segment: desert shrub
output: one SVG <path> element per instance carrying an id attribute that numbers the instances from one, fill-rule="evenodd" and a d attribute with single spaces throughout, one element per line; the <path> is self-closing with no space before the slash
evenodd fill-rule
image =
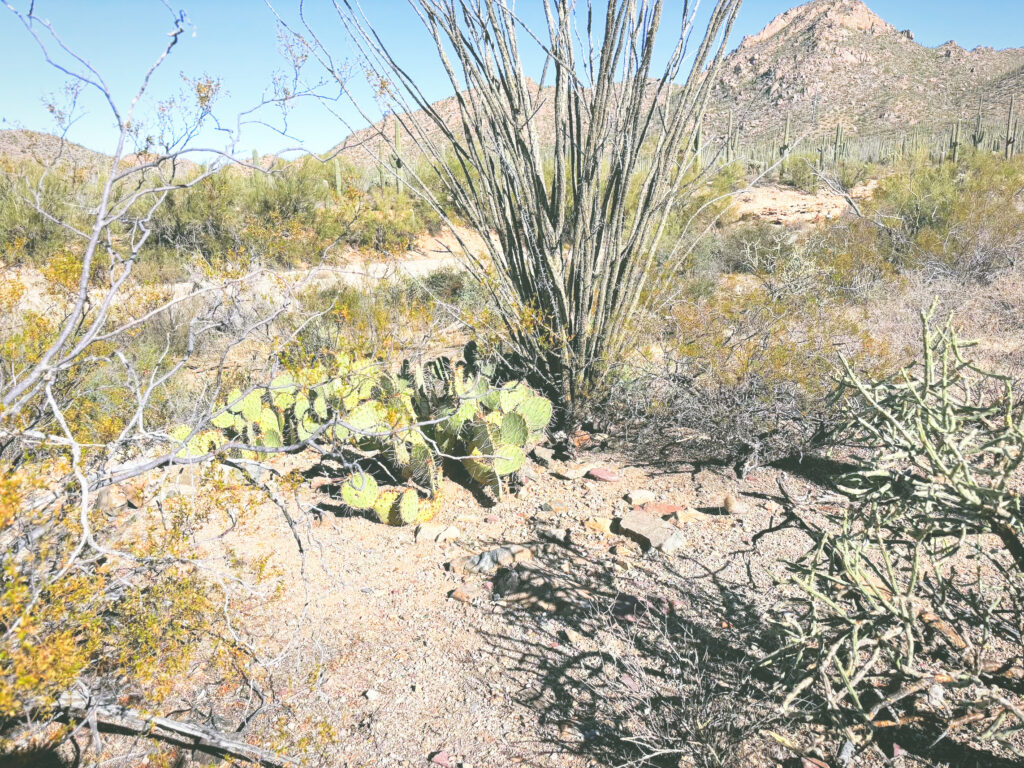
<path id="1" fill-rule="evenodd" d="M 1019 470 L 1024 457 L 1024 434 L 1012 381 L 972 364 L 951 323 L 937 330 L 924 315 L 921 359 L 892 378 L 864 377 L 845 363 L 842 439 L 854 450 L 860 467 L 839 482 L 854 504 L 823 527 L 804 521 L 803 528 L 814 540 L 810 552 L 792 567 L 798 595 L 779 604 L 776 615 L 783 646 L 766 660 L 790 685 L 787 707 L 801 700 L 856 748 L 898 729 L 903 748 L 929 750 L 940 742 L 954 764 L 960 764 L 976 740 L 1020 757 L 1024 704 L 1021 699 L 1024 557 Z"/>
<path id="2" fill-rule="evenodd" d="M 26 264 L 45 264 L 51 254 L 65 250 L 70 239 L 68 231 L 50 217 L 44 215 L 36 208 L 34 201 L 38 201 L 43 210 L 74 220 L 76 204 L 85 208 L 94 191 L 84 173 L 59 166 L 53 169 L 46 169 L 29 161 L 16 162 L 5 159 L 0 161 L 0 260 L 7 266 Z"/>
<path id="3" fill-rule="evenodd" d="M 411 249 L 417 236 L 425 232 L 436 233 L 440 230 L 440 218 L 422 198 L 413 195 L 405 188 L 386 186 L 372 189 L 368 194 L 368 201 L 361 215 L 354 222 L 345 237 L 346 241 L 353 246 L 386 254 L 402 253 Z"/>
<path id="4" fill-rule="evenodd" d="M 709 258 L 728 274 L 698 272 L 679 278 L 677 298 L 660 316 L 649 318 L 647 357 L 622 366 L 612 398 L 625 429 L 649 434 L 652 443 L 665 442 L 652 433 L 688 431 L 704 438 L 697 441 L 708 456 L 732 463 L 741 474 L 756 466 L 796 455 L 825 444 L 837 415 L 829 403 L 840 352 L 875 368 L 891 364 L 892 351 L 865 331 L 859 311 L 847 301 L 832 270 L 821 263 L 819 253 L 784 230 L 758 224 L 739 227 L 721 235 Z"/>
<path id="5" fill-rule="evenodd" d="M 83 700 L 127 702 L 142 696 L 156 705 L 170 693 L 182 673 L 193 663 L 192 654 L 202 647 L 209 648 L 208 639 L 216 621 L 210 608 L 211 587 L 183 557 L 190 548 L 190 514 L 181 509 L 173 525 L 136 526 L 132 537 L 124 514 L 111 510 L 90 514 L 93 538 L 110 541 L 111 530 L 122 529 L 114 538 L 127 557 L 77 559 L 82 542 L 81 510 L 71 497 L 56 507 L 37 504 L 39 496 L 75 485 L 71 463 L 59 456 L 21 465 L 0 464 L 0 692 L 0 754 L 6 754 L 23 736 L 36 745 L 58 743 L 68 732 L 59 726 L 65 712 L 81 708 Z"/>
<path id="6" fill-rule="evenodd" d="M 796 156 L 789 159 L 786 164 L 785 173 L 781 175 L 781 181 L 801 191 L 811 194 L 817 193 L 821 185 L 821 181 L 814 167 L 814 159 L 803 156 Z"/>
<path id="7" fill-rule="evenodd" d="M 894 173 L 883 179 L 865 213 L 878 224 L 877 248 L 894 264 L 903 269 L 924 269 L 935 275 L 987 282 L 996 272 L 1014 264 L 1024 246 L 1024 213 L 1020 208 L 1024 189 L 1024 163 L 1019 158 L 1009 161 L 981 153 L 971 153 L 957 164 L 950 162 L 934 165 L 912 161 L 900 165 Z"/>

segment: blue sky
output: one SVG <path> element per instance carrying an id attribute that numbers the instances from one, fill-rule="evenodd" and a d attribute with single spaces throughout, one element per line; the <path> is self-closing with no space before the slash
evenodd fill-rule
<path id="1" fill-rule="evenodd" d="M 182 78 L 209 74 L 220 79 L 224 93 L 220 114 L 232 114 L 253 104 L 284 65 L 278 51 L 275 21 L 264 0 L 167 0 L 173 9 L 186 9 L 192 25 L 154 81 L 151 97 L 142 105 L 142 112 L 151 114 L 157 102 L 182 88 Z M 166 44 L 170 13 L 161 0 L 36 0 L 36 14 L 49 19 L 68 46 L 85 57 L 104 77 L 120 101 L 130 100 L 144 72 Z M 933 47 L 953 38 L 962 46 L 1024 47 L 1024 3 L 1020 0 L 975 0 L 967 10 L 961 0 L 867 0 L 873 11 L 900 29 L 912 28 L 919 43 Z M 17 127 L 53 131 L 53 122 L 44 105 L 51 94 L 60 94 L 66 78 L 45 65 L 37 45 L 17 20 L 0 2 L 0 128 Z M 406 0 L 362 0 L 365 9 L 384 39 L 393 44 L 431 98 L 442 98 L 450 93 Z M 298 106 L 289 118 L 290 140 L 254 126 L 243 133 L 240 149 L 270 152 L 300 142 L 311 149 L 324 150 L 340 140 L 349 129 L 314 103 Z M 95 99 L 81 98 L 79 116 L 68 137 L 92 148 L 110 151 L 113 132 L 110 116 Z M 777 14 L 796 4 L 796 0 L 745 0 L 731 44 L 760 29 Z M 307 12 L 317 31 L 334 51 L 345 56 L 344 39 L 328 0 L 306 0 Z M 529 17 L 541 9 L 540 0 L 518 0 L 519 9 Z M 280 12 L 293 16 L 298 0 L 272 0 Z M 209 130 L 202 138 L 207 145 L 223 145 L 221 135 Z M 351 126 L 361 122 L 359 115 L 349 107 L 341 112 Z M 5 0 L 22 9 L 29 0 Z"/>

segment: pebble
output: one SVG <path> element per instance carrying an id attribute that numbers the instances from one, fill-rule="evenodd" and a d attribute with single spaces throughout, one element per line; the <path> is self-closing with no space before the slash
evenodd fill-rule
<path id="1" fill-rule="evenodd" d="M 364 698 L 371 702 L 379 699 L 381 695 L 379 692 L 373 689 L 367 689 L 363 694 Z"/>
<path id="2" fill-rule="evenodd" d="M 651 502 L 655 502 L 656 494 L 652 491 L 644 489 L 636 489 L 628 492 L 623 497 L 626 502 L 633 506 L 641 506 Z"/>
<path id="3" fill-rule="evenodd" d="M 596 517 L 585 520 L 583 526 L 589 530 L 604 534 L 610 534 L 613 522 L 612 518 L 604 517 Z"/>
<path id="4" fill-rule="evenodd" d="M 619 475 L 613 470 L 605 468 L 596 467 L 587 471 L 585 477 L 596 481 L 612 483 L 619 481 Z"/>

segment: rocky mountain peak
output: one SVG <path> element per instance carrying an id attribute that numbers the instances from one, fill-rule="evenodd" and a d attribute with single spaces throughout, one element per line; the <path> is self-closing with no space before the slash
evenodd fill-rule
<path id="1" fill-rule="evenodd" d="M 871 11 L 862 0 L 813 0 L 808 3 L 793 8 L 776 17 L 758 34 L 746 37 L 741 44 L 740 50 L 758 47 L 765 43 L 783 43 L 809 33 L 815 38 L 832 38 L 845 36 L 852 32 L 859 32 L 874 35 L 898 34 L 896 29 Z"/>

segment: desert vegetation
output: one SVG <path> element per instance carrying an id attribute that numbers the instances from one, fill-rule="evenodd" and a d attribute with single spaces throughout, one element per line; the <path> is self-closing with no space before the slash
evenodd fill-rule
<path id="1" fill-rule="evenodd" d="M 159 5 L 171 32 L 133 97 L 123 101 L 31 2 L 2 9 L 74 85 L 70 107 L 53 104 L 54 135 L 11 131 L 0 144 L 0 758 L 12 765 L 319 765 L 1010 766 L 1024 760 L 1024 657 L 1021 380 L 1024 165 L 1013 97 L 972 104 L 927 126 L 874 133 L 831 124 L 824 105 L 779 110 L 773 125 L 736 88 L 746 65 L 729 53 L 740 0 L 717 0 L 700 15 L 661 0 L 545 3 L 542 23 L 529 23 L 504 1 L 415 0 L 409 11 L 439 58 L 454 100 L 432 103 L 369 7 L 333 4 L 342 50 L 300 8 L 270 7 L 292 74 L 233 122 L 221 113 L 219 80 L 202 76 L 146 116 L 154 73 L 170 65 L 188 18 Z M 790 32 L 836 35 L 931 68 L 934 59 L 853 0 L 815 0 L 742 45 L 787 62 Z M 341 97 L 370 124 L 328 151 L 242 152 L 245 120 L 267 126 L 294 103 L 321 105 L 336 118 Z M 71 144 L 79 93 L 98 95 L 117 131 L 112 155 Z M 386 114 L 376 123 L 353 78 L 367 79 Z M 816 211 L 800 218 L 779 212 L 783 195 Z M 1012 85 L 986 52 L 984 75 Z M 213 125 L 228 143 L 202 144 Z"/>

